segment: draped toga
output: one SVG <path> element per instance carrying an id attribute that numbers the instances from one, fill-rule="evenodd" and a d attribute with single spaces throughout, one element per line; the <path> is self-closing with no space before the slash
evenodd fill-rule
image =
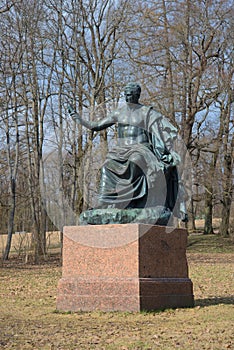
<path id="1" fill-rule="evenodd" d="M 139 104 L 128 104 L 113 113 L 112 117 L 106 120 L 106 125 L 111 125 L 113 121 L 118 123 L 118 144 L 109 151 L 101 170 L 101 176 L 99 202 L 99 207 L 126 208 L 141 208 L 154 207 L 160 205 L 173 211 L 178 195 L 179 181 L 177 167 L 180 161 L 179 155 L 172 150 L 173 143 L 177 136 L 177 129 L 164 117 L 152 108 Z M 105 121 L 101 123 L 104 127 Z"/>

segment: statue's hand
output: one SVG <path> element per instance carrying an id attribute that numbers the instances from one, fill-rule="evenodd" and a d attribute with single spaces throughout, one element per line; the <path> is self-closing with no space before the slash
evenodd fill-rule
<path id="1" fill-rule="evenodd" d="M 74 108 L 69 104 L 67 106 L 68 113 L 72 116 L 76 113 Z"/>
<path id="2" fill-rule="evenodd" d="M 69 114 L 75 121 L 79 123 L 81 122 L 81 118 L 78 113 L 77 113 L 73 107 L 73 106 L 68 103 L 67 108 Z"/>

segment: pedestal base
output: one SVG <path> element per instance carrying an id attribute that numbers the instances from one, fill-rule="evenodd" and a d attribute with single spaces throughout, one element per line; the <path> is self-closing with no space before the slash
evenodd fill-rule
<path id="1" fill-rule="evenodd" d="M 168 308 L 189 307 L 194 305 L 192 281 L 188 278 L 188 271 L 186 253 L 187 232 L 183 229 L 176 229 L 168 233 L 166 227 L 137 224 L 127 224 L 125 225 L 107 225 L 78 227 L 66 227 L 64 231 L 63 264 L 63 274 L 58 286 L 57 309 L 63 311 L 90 311 L 94 310 L 111 311 L 129 311 L 156 310 Z M 89 237 L 88 242 L 85 238 Z"/>

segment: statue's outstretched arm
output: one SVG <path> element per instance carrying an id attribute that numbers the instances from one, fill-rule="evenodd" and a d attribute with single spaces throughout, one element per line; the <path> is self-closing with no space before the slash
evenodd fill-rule
<path id="1" fill-rule="evenodd" d="M 71 105 L 68 105 L 68 111 L 72 118 L 78 122 L 80 124 L 92 131 L 99 131 L 105 129 L 110 126 L 114 124 L 115 124 L 116 120 L 114 119 L 116 119 L 114 114 L 112 114 L 106 117 L 101 120 L 97 121 L 87 121 L 81 118 L 80 116 Z"/>

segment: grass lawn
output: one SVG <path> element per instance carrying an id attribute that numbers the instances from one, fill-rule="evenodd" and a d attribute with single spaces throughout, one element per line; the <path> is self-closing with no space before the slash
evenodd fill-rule
<path id="1" fill-rule="evenodd" d="M 210 236 L 194 235 L 189 237 L 188 252 L 188 257 L 190 276 L 194 284 L 195 308 L 170 310 L 148 313 L 121 313 L 117 312 L 107 313 L 98 312 L 78 313 L 56 313 L 56 290 L 58 281 L 61 275 L 59 255 L 52 255 L 50 261 L 37 266 L 30 264 L 25 265 L 17 258 L 11 258 L 9 262 L 0 268 L 0 349 L 42 349 L 46 350 L 59 349 L 65 350 L 74 349 L 80 350 L 87 349 L 124 350 L 139 349 L 178 349 L 215 350 L 234 349 L 234 262 L 233 241 L 221 238 L 214 235 Z"/>

